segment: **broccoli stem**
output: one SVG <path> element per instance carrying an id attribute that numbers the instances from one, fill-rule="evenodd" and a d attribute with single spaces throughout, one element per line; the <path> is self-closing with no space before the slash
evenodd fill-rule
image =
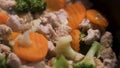
<path id="1" fill-rule="evenodd" d="M 64 56 L 62 55 L 57 57 L 56 57 L 54 61 L 53 67 L 51 68 L 69 68 L 69 66 L 68 62 Z"/>
<path id="2" fill-rule="evenodd" d="M 100 50 L 101 52 L 101 47 L 99 43 L 95 41 L 94 41 L 91 47 L 83 60 L 78 62 L 73 65 L 74 68 L 95 68 L 96 66 L 95 61 L 94 63 L 94 58 L 95 54 L 99 53 Z"/>
<path id="3" fill-rule="evenodd" d="M 86 56 L 86 58 L 89 57 L 94 57 L 94 56 L 96 53 L 96 51 L 97 53 L 100 48 L 100 44 L 99 43 L 95 41 L 92 45 L 92 46 L 88 52 Z"/>

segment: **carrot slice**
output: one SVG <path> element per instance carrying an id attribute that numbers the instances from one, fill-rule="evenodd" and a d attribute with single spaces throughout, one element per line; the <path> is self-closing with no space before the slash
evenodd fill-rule
<path id="1" fill-rule="evenodd" d="M 25 44 L 27 45 L 25 46 L 21 45 L 18 40 L 16 41 L 14 47 L 13 45 L 13 50 L 16 55 L 22 59 L 27 61 L 34 62 L 40 61 L 44 59 L 47 53 L 48 49 L 48 41 L 42 34 L 34 33 L 36 32 L 31 32 L 29 35 L 30 38 L 32 42 L 30 45 Z"/>
<path id="2" fill-rule="evenodd" d="M 76 51 L 79 52 L 80 48 L 80 43 L 79 45 L 80 39 L 80 31 L 77 29 L 73 29 L 75 30 L 72 30 L 70 34 L 72 37 L 72 43 L 71 47 Z"/>
<path id="3" fill-rule="evenodd" d="M 55 10 L 56 11 L 64 7 L 65 5 L 66 0 L 46 0 L 47 6 L 48 9 Z"/>
<path id="4" fill-rule="evenodd" d="M 9 18 L 9 16 L 4 12 L 0 12 L 0 24 L 6 24 Z"/>
<path id="5" fill-rule="evenodd" d="M 15 40 L 16 39 L 19 34 L 20 36 L 20 33 L 18 32 L 12 32 L 10 36 L 9 37 L 10 40 Z"/>
<path id="6" fill-rule="evenodd" d="M 65 8 L 65 9 L 68 14 L 68 21 L 69 21 L 68 25 L 73 29 L 79 28 L 78 27 L 79 25 L 85 17 L 86 11 L 86 10 L 83 4 L 81 3 L 73 3 L 75 4 L 71 4 L 66 7 Z"/>
<path id="7" fill-rule="evenodd" d="M 87 10 L 87 17 L 91 22 L 92 23 L 102 27 L 107 27 L 108 25 L 108 23 L 106 19 L 104 18 L 106 17 L 104 17 L 97 11 L 93 9 L 89 9 L 91 10 Z"/>

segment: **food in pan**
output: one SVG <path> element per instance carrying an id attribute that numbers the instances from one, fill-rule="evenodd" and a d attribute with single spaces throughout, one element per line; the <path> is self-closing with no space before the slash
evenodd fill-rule
<path id="1" fill-rule="evenodd" d="M 106 30 L 107 26 L 109 26 L 109 23 L 103 15 L 98 11 L 94 9 L 86 8 L 83 3 L 79 1 L 63 0 L 0 0 L 0 68 L 113 68 L 116 66 L 116 62 L 117 62 L 116 56 L 111 47 L 112 47 L 112 33 Z"/>

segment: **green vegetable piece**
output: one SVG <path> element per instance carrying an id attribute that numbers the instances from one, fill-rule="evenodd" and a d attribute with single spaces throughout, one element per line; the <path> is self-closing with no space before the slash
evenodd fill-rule
<path id="1" fill-rule="evenodd" d="M 5 55 L 4 54 L 0 54 L 0 68 L 8 68 L 6 66 L 6 62 Z"/>
<path id="2" fill-rule="evenodd" d="M 30 6 L 31 13 L 32 12 L 37 12 L 42 11 L 46 9 L 46 2 L 43 0 L 29 0 Z"/>
<path id="3" fill-rule="evenodd" d="M 74 68 L 96 68 L 96 65 L 94 59 L 95 54 L 97 53 L 101 54 L 99 52 L 101 49 L 101 47 L 99 43 L 95 41 L 94 41 L 92 45 L 87 54 L 83 60 L 78 62 L 73 65 Z"/>
<path id="4" fill-rule="evenodd" d="M 15 9 L 17 12 L 25 12 L 29 11 L 29 6 L 27 2 L 27 0 L 16 0 L 17 3 Z"/>
<path id="5" fill-rule="evenodd" d="M 61 37 L 60 37 L 56 43 L 56 46 L 55 51 L 57 55 L 63 55 L 68 58 L 70 59 L 74 59 L 77 53 L 77 52 L 74 51 L 71 46 L 72 37 L 69 35 Z"/>
<path id="6" fill-rule="evenodd" d="M 69 65 L 67 61 L 63 55 L 62 56 L 56 57 L 56 59 L 54 61 L 53 67 L 51 68 L 69 68 Z"/>
<path id="7" fill-rule="evenodd" d="M 21 13 L 22 12 L 41 12 L 39 13 L 44 12 L 42 11 L 46 9 L 46 4 L 45 0 L 16 0 L 17 3 L 15 9 L 16 11 Z"/>

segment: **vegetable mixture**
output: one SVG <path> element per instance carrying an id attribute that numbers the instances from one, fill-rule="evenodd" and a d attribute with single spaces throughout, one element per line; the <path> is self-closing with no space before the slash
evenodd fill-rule
<path id="1" fill-rule="evenodd" d="M 82 2 L 82 0 L 81 1 L 77 0 L 73 2 L 73 0 L 0 0 L 0 68 L 115 68 L 116 64 L 117 61 L 116 56 L 111 47 L 112 47 L 112 35 L 113 34 L 108 31 L 106 31 L 106 29 L 109 24 L 109 23 L 103 15 L 98 11 L 97 10 L 86 7 Z"/>

